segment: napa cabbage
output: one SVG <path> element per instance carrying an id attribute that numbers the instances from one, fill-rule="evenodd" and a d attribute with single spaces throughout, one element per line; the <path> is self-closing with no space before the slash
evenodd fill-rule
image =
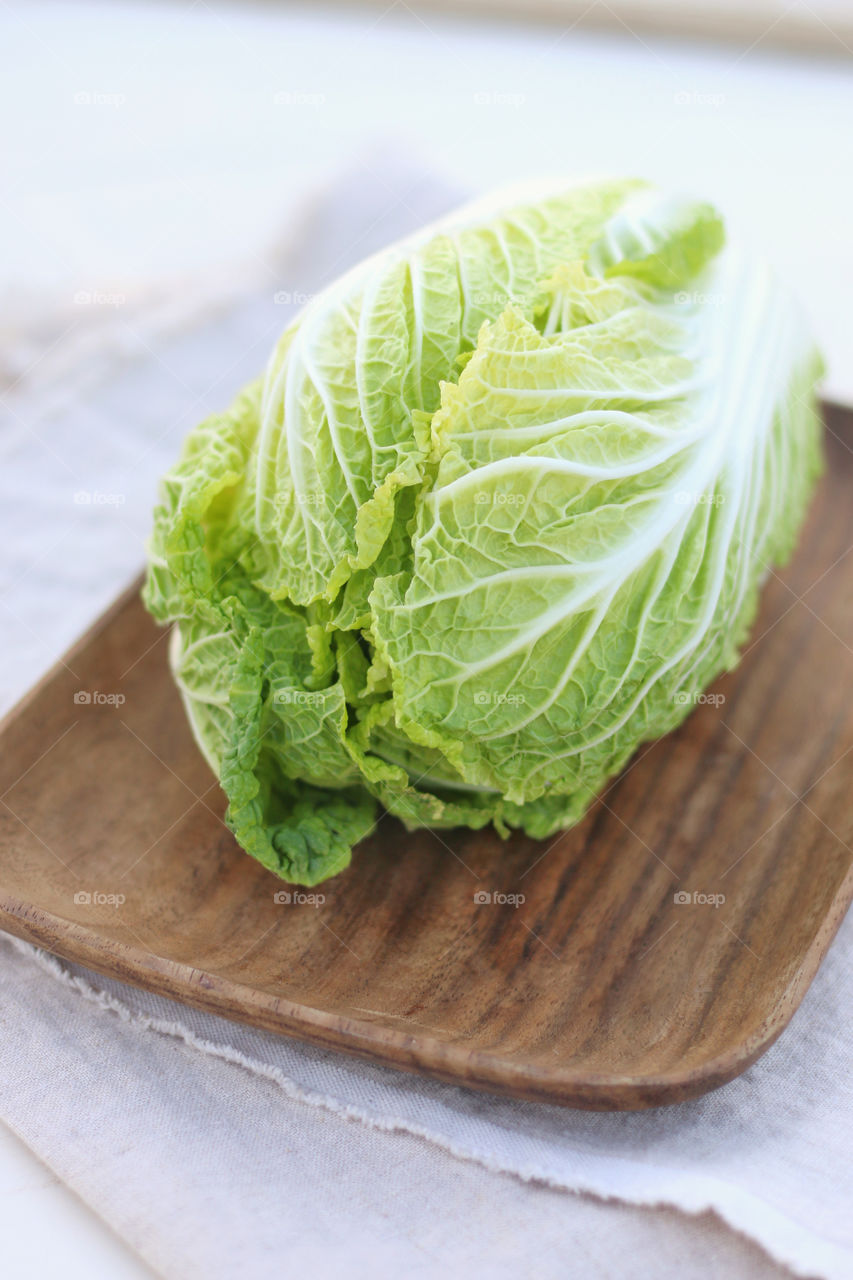
<path id="1" fill-rule="evenodd" d="M 384 809 L 411 827 L 494 826 L 543 838 L 579 819 L 602 786 L 643 743 L 677 727 L 711 680 L 734 665 L 753 620 L 761 581 L 790 555 L 821 464 L 815 389 L 822 365 L 798 310 L 763 262 L 728 242 L 715 208 L 629 180 L 554 185 L 479 201 L 362 263 L 310 302 L 279 339 L 265 373 L 226 410 L 197 426 L 165 480 L 153 525 L 145 599 L 156 620 L 172 626 L 170 661 L 194 734 L 228 799 L 227 821 L 241 845 L 278 876 L 309 886 L 341 871 Z"/>

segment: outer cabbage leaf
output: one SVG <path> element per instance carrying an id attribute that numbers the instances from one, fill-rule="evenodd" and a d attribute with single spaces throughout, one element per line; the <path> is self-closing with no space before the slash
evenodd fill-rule
<path id="1" fill-rule="evenodd" d="M 510 300 L 532 308 L 541 292 L 543 280 L 562 262 L 583 256 L 610 216 L 640 184 L 621 181 L 561 191 L 538 203 L 509 207 L 477 222 L 470 214 L 458 216 L 363 263 L 310 303 L 275 353 L 264 384 L 260 428 L 249 467 L 252 512 L 246 512 L 257 536 L 252 573 L 268 592 L 304 604 L 323 596 L 332 601 L 352 573 L 373 565 L 394 526 L 398 491 L 420 483 L 429 446 L 428 417 L 439 405 L 441 380 L 456 376 L 458 356 L 475 345 L 481 324 L 495 317 Z"/>
<path id="2" fill-rule="evenodd" d="M 544 335 L 512 307 L 484 331 L 457 384 L 447 384 L 433 426 L 438 462 L 434 479 L 420 499 L 410 571 L 378 580 L 372 596 L 373 636 L 391 676 L 398 727 L 413 741 L 443 754 L 467 783 L 495 790 L 519 805 L 550 793 L 590 796 L 645 740 L 674 728 L 712 677 L 733 665 L 755 609 L 759 581 L 790 547 L 819 465 L 817 421 L 808 394 L 818 369 L 802 353 L 802 336 L 784 307 L 768 313 L 761 301 L 769 285 L 764 270 L 731 261 L 722 280 L 735 305 L 716 308 L 645 299 L 627 279 L 621 286 L 624 309 L 582 325 L 600 288 L 594 278 L 576 273 L 565 285 L 576 324 L 565 332 Z"/>

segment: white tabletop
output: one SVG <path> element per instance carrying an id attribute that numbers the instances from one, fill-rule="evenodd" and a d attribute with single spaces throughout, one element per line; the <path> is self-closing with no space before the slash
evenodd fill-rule
<path id="1" fill-rule="evenodd" d="M 65 1280 L 90 1280 L 97 1276 L 117 1280 L 150 1280 L 151 1271 L 77 1196 L 34 1156 L 4 1124 L 0 1123 L 0 1234 L 3 1240 L 3 1273 L 11 1280 L 42 1280 L 47 1276 L 62 1275 Z"/>
<path id="2" fill-rule="evenodd" d="M 639 174 L 710 198 L 796 282 L 830 360 L 829 394 L 853 402 L 853 253 L 848 232 L 853 189 L 848 140 L 853 136 L 853 94 L 848 60 L 797 57 L 755 46 L 706 48 L 634 35 L 592 35 L 550 27 L 495 26 L 413 15 L 406 5 L 324 12 L 267 6 L 49 4 L 16 0 L 0 11 L 5 64 L 0 82 L 0 102 L 14 125 L 4 138 L 8 181 L 0 211 L 0 237 L 16 251 L 3 256 L 1 282 L 62 295 L 130 287 L 142 280 L 239 258 L 269 242 L 312 186 L 380 140 L 394 140 L 471 191 L 546 172 Z M 407 195 L 388 191 L 390 205 Z"/>

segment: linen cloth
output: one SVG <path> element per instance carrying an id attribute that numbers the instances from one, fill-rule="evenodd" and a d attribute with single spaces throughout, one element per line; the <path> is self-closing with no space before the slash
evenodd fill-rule
<path id="1" fill-rule="evenodd" d="M 11 939 L 0 938 L 0 1116 L 164 1276 L 275 1276 L 309 1266 L 320 1275 L 462 1275 L 475 1268 L 486 1276 L 776 1275 L 783 1266 L 805 1276 L 853 1277 L 853 1029 L 849 1018 L 853 917 L 846 922 L 790 1030 L 756 1065 L 726 1088 L 694 1102 L 644 1113 L 603 1115 L 503 1100 L 369 1065 L 215 1018 L 57 962 Z M 4 354 L 6 428 L 0 447 L 0 503 L 5 569 L 0 700 L 9 706 L 138 569 L 158 476 L 174 456 L 185 431 L 257 373 L 292 309 L 351 262 L 448 205 L 455 194 L 396 165 L 376 188 L 373 159 L 313 205 L 279 248 L 224 276 L 218 289 L 186 282 L 171 301 L 125 299 L 90 319 L 32 313 L 27 335 Z"/>

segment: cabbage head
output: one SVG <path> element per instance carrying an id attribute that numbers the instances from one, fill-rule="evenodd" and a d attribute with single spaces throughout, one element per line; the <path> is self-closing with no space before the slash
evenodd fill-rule
<path id="1" fill-rule="evenodd" d="M 172 626 L 170 661 L 195 737 L 228 798 L 227 822 L 243 848 L 284 879 L 309 886 L 340 872 L 384 809 L 411 828 L 495 825 L 541 838 L 572 824 L 641 744 L 676 727 L 714 677 L 733 666 L 753 620 L 761 581 L 790 554 L 821 464 L 814 390 L 822 365 L 795 306 L 760 260 L 725 243 L 722 221 L 712 206 L 669 196 L 634 180 L 563 184 L 482 200 L 369 259 L 310 301 L 279 340 L 264 376 L 190 434 L 156 507 L 145 599 L 156 620 Z"/>

